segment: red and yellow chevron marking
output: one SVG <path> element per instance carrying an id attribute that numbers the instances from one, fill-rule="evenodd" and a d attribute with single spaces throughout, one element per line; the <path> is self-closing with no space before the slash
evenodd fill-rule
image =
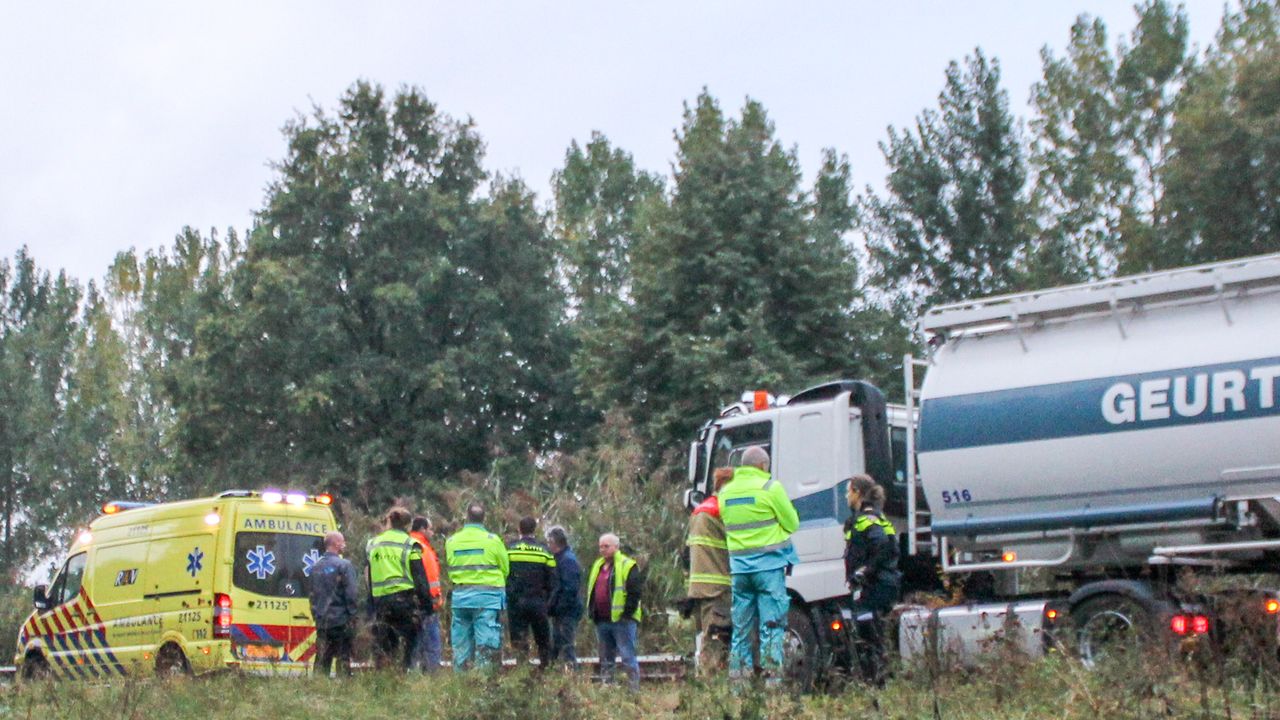
<path id="1" fill-rule="evenodd" d="M 34 637 L 40 638 L 47 651 L 47 657 L 54 672 L 67 677 L 95 677 L 108 676 L 114 673 L 125 674 L 125 670 L 119 662 L 107 641 L 105 629 L 100 616 L 82 587 L 73 600 L 50 610 L 34 613 L 24 624 L 20 632 L 20 640 L 24 646 Z"/>
<path id="2" fill-rule="evenodd" d="M 313 625 L 278 625 L 247 623 L 238 623 L 232 625 L 232 640 L 237 644 L 254 644 L 259 642 L 276 643 L 283 646 L 284 652 L 281 661 L 304 663 L 310 661 L 316 650 L 317 635 Z"/>

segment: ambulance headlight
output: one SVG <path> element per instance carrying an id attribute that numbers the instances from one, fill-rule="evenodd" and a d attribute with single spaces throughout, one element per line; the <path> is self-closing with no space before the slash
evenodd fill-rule
<path id="1" fill-rule="evenodd" d="M 216 512 L 211 512 L 205 516 L 204 521 L 207 526 L 217 526 L 220 522 L 220 515 Z"/>
<path id="2" fill-rule="evenodd" d="M 81 531 L 77 537 L 78 542 L 83 545 L 89 544 L 92 539 L 92 535 L 89 530 Z"/>

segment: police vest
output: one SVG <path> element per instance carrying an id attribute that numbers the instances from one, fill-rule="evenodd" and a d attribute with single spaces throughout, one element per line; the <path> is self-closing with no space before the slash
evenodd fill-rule
<path id="1" fill-rule="evenodd" d="M 615 623 L 622 619 L 622 615 L 627 601 L 626 582 L 636 565 L 636 561 L 620 552 L 613 554 L 613 565 L 611 603 L 611 613 L 610 620 Z M 599 573 L 606 560 L 602 557 L 597 559 L 590 570 L 587 586 L 587 597 L 590 602 L 594 597 L 594 590 Z M 629 618 L 639 622 L 642 617 L 642 611 L 638 602 L 634 614 Z"/>
<path id="2" fill-rule="evenodd" d="M 366 547 L 369 563 L 371 593 L 375 598 L 415 589 L 411 572 L 411 562 L 421 562 L 421 551 L 419 546 L 406 532 L 396 529 L 389 529 L 369 540 Z"/>
<path id="3" fill-rule="evenodd" d="M 509 568 L 507 551 L 500 538 L 479 525 L 468 524 L 446 540 L 446 562 L 450 580 L 456 586 L 466 586 L 474 588 L 505 590 L 507 573 Z"/>
<path id="4" fill-rule="evenodd" d="M 853 531 L 859 533 L 867 531 L 873 524 L 881 527 L 886 535 L 895 535 L 896 531 L 892 523 L 883 517 L 870 514 L 864 514 L 856 518 L 852 531 L 846 531 L 845 536 L 846 541 L 851 540 Z"/>
<path id="5" fill-rule="evenodd" d="M 750 465 L 736 468 L 733 479 L 718 493 L 721 519 L 725 524 L 727 546 L 731 555 L 765 552 L 786 547 L 791 533 L 798 527 L 798 516 L 781 483 L 771 478 L 768 473 Z M 791 529 L 783 526 L 784 521 Z"/>

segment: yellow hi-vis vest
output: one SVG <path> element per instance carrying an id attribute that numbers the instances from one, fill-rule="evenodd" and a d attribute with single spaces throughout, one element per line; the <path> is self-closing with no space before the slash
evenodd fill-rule
<path id="1" fill-rule="evenodd" d="M 501 539 L 478 524 L 468 524 L 446 540 L 446 563 L 450 580 L 455 587 L 467 586 L 473 588 L 493 589 L 506 591 L 506 578 L 509 572 L 509 559 L 507 550 Z"/>
<path id="2" fill-rule="evenodd" d="M 366 548 L 369 565 L 371 593 L 375 598 L 415 589 L 411 572 L 411 563 L 421 563 L 421 548 L 406 532 L 396 529 L 389 529 L 368 541 Z"/>
<path id="3" fill-rule="evenodd" d="M 611 612 L 610 620 L 615 623 L 622 619 L 622 614 L 627 602 L 626 582 L 630 574 L 636 565 L 636 561 L 619 551 L 613 557 L 614 570 L 612 575 Z M 597 577 L 605 561 L 604 557 L 599 557 L 595 562 L 590 571 L 587 586 L 587 597 L 588 603 L 593 601 L 593 595 Z M 634 614 L 630 619 L 639 622 L 642 617 L 642 611 L 638 602 Z"/>

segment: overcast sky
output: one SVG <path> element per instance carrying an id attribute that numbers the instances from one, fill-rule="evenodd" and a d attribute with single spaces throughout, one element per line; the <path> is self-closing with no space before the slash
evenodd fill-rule
<path id="1" fill-rule="evenodd" d="M 1132 29 L 1135 15 L 1128 0 L 870 1 L 771 3 L 736 0 L 721 2 L 335 2 L 159 2 L 83 3 L 0 1 L 0 257 L 10 258 L 25 244 L 43 268 L 63 268 L 82 281 L 101 277 L 118 250 L 165 248 L 182 227 L 247 229 L 272 174 L 267 164 L 283 156 L 282 124 L 317 103 L 329 109 L 354 81 L 367 78 L 389 89 L 418 85 L 445 113 L 474 119 L 487 146 L 487 168 L 523 177 L 546 203 L 548 182 L 570 142 L 600 130 L 646 169 L 668 173 L 682 109 L 705 86 L 732 112 L 749 96 L 765 104 L 784 143 L 795 146 L 809 178 L 824 146 L 849 154 L 857 186 L 882 183 L 885 168 L 878 147 L 888 125 L 903 126 L 936 101 L 946 64 L 978 48 L 999 60 L 1015 111 L 1024 116 L 1030 85 L 1040 76 L 1039 50 L 1046 45 L 1060 51 L 1078 13 L 1103 17 L 1113 38 Z M 1193 41 L 1201 47 L 1211 41 L 1224 9 L 1220 0 L 1193 0 L 1188 8 Z"/>

